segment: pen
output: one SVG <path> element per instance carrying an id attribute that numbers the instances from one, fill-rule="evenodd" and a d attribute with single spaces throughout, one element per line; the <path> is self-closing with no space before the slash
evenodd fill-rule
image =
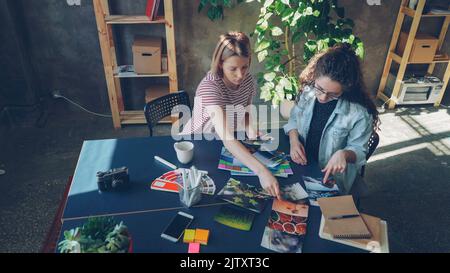
<path id="1" fill-rule="evenodd" d="M 334 216 L 327 218 L 330 220 L 336 220 L 340 219 L 353 218 L 361 216 L 358 214 L 350 214 L 348 215 L 342 215 Z"/>
<path id="2" fill-rule="evenodd" d="M 153 157 L 156 158 L 154 159 L 162 163 L 172 169 L 175 170 L 178 168 L 173 164 L 165 160 L 158 156 Z"/>

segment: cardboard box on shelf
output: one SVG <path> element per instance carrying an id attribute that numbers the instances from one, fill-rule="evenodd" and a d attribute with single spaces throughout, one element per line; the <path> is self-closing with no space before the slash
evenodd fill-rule
<path id="1" fill-rule="evenodd" d="M 169 88 L 168 84 L 166 85 L 160 84 L 156 84 L 147 88 L 145 94 L 145 99 L 146 103 L 147 103 L 155 99 L 169 94 Z"/>
<path id="2" fill-rule="evenodd" d="M 143 36 L 136 36 L 132 46 L 134 67 L 137 74 L 161 74 L 161 58 L 162 42 L 162 38 Z"/>
<path id="3" fill-rule="evenodd" d="M 409 63 L 431 63 L 435 56 L 437 50 L 438 44 L 438 38 L 434 37 L 430 35 L 422 34 L 417 34 L 414 40 L 409 60 Z M 406 46 L 408 38 L 408 33 L 402 32 L 400 36 L 397 48 L 397 54 L 402 57 Z"/>

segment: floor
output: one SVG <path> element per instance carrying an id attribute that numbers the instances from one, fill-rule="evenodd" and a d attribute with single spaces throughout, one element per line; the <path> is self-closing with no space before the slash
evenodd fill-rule
<path id="1" fill-rule="evenodd" d="M 450 252 L 450 214 L 448 210 L 450 205 L 450 115 L 450 108 L 399 108 L 393 111 L 387 111 L 381 115 L 381 144 L 371 159 L 366 170 L 366 179 L 371 194 L 361 202 L 362 211 L 385 219 L 388 223 L 389 240 L 391 252 Z M 44 128 L 32 127 L 34 119 L 14 121 L 11 128 L 0 131 L 0 169 L 6 170 L 6 175 L 0 175 L 0 191 L 2 195 L 0 199 L 0 252 L 39 252 L 55 214 L 67 181 L 74 171 L 83 140 L 113 138 L 125 138 L 149 135 L 146 126 L 128 126 L 121 130 L 113 130 L 111 119 L 92 116 L 67 105 L 61 100 L 50 105 L 47 119 Z M 166 135 L 170 133 L 170 126 L 158 126 L 155 135 Z"/>

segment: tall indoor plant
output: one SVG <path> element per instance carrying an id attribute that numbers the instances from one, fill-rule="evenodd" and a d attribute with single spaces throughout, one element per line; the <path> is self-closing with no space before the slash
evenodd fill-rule
<path id="1" fill-rule="evenodd" d="M 351 44 L 358 55 L 362 58 L 364 54 L 364 47 L 362 41 L 354 35 L 352 29 L 354 25 L 353 21 L 345 18 L 344 8 L 338 7 L 337 0 L 257 0 L 262 6 L 254 34 L 256 35 L 256 51 L 259 62 L 264 62 L 265 72 L 258 73 L 258 81 L 261 87 L 261 98 L 267 101 L 271 101 L 274 106 L 285 100 L 292 100 L 298 92 L 298 76 L 300 71 L 309 60 L 315 54 L 337 43 L 344 42 Z M 333 9 L 337 16 L 334 20 L 330 14 Z M 246 0 L 250 2 L 255 0 Z M 302 50 L 302 56 L 299 55 Z"/>
<path id="2" fill-rule="evenodd" d="M 261 88 L 261 99 L 267 102 L 271 101 L 273 106 L 277 106 L 284 101 L 290 101 L 294 99 L 299 89 L 298 75 L 310 59 L 315 54 L 332 46 L 337 43 L 345 42 L 351 44 L 359 57 L 364 58 L 364 45 L 360 38 L 356 37 L 353 33 L 354 22 L 346 17 L 344 8 L 338 6 L 338 0 L 245 0 L 246 3 L 257 1 L 261 4 L 260 14 L 253 34 L 256 38 L 255 50 L 260 63 L 264 63 L 264 72 L 258 73 L 258 82 Z M 209 5 L 209 9 L 214 11 L 214 15 L 211 19 L 223 18 L 223 6 L 231 7 L 231 0 L 201 0 L 199 10 L 205 6 Z M 334 19 L 332 16 L 334 11 Z"/>

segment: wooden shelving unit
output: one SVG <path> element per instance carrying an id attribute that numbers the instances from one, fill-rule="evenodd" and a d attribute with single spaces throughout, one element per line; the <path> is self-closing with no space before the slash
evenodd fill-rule
<path id="1" fill-rule="evenodd" d="M 442 47 L 450 22 L 450 14 L 431 14 L 433 13 L 422 14 L 427 0 L 419 0 L 415 11 L 407 6 L 409 0 L 402 0 L 393 35 L 390 45 L 378 91 L 377 97 L 388 103 L 388 108 L 393 109 L 396 104 L 396 99 L 399 95 L 401 83 L 405 75 L 406 69 L 411 62 L 409 62 L 411 52 L 414 40 L 416 36 L 419 25 L 422 18 L 445 17 L 439 37 L 438 48 L 437 52 L 441 52 Z M 443 97 L 450 78 L 450 57 L 446 54 L 442 57 L 435 57 L 433 61 L 429 63 L 427 73 L 431 75 L 434 71 L 436 63 L 447 63 L 447 67 L 443 80 L 444 84 L 440 95 L 434 106 L 438 107 Z M 399 56 L 395 51 L 405 16 L 409 16 L 413 19 L 403 56 Z M 400 65 L 398 70 L 394 87 L 390 97 L 386 96 L 384 92 L 391 67 L 393 61 Z"/>
<path id="2" fill-rule="evenodd" d="M 164 16 L 157 17 L 153 22 L 147 16 L 121 15 L 111 15 L 108 0 L 93 0 L 96 19 L 97 24 L 107 86 L 113 120 L 114 128 L 119 129 L 124 125 L 129 124 L 145 124 L 146 122 L 143 110 L 141 111 L 128 111 L 124 109 L 121 84 L 121 79 L 126 78 L 168 77 L 169 81 L 168 86 L 169 93 L 178 92 L 178 87 L 176 58 L 175 37 L 173 11 L 173 0 L 164 0 Z M 113 30 L 114 25 L 123 25 L 125 24 L 129 25 L 138 24 L 148 24 L 149 26 L 157 24 L 163 24 L 165 28 L 168 65 L 168 71 L 163 71 L 163 74 L 151 75 L 144 75 L 138 74 L 122 76 L 117 73 L 118 68 Z M 164 122 L 171 122 L 170 118 Z"/>

